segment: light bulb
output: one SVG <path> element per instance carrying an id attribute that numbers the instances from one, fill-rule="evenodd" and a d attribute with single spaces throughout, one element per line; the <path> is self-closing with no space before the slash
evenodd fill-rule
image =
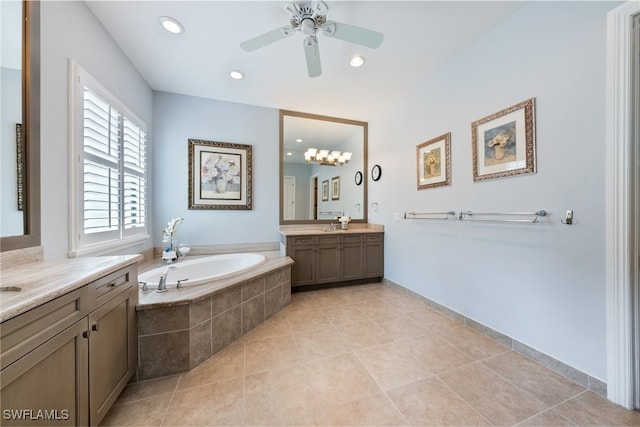
<path id="1" fill-rule="evenodd" d="M 184 28 L 180 22 L 173 18 L 166 16 L 162 16 L 160 19 L 162 25 L 165 30 L 173 34 L 181 34 L 184 32 Z"/>

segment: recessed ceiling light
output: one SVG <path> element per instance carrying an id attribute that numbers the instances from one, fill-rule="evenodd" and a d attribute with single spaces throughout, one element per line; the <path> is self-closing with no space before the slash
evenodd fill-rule
<path id="1" fill-rule="evenodd" d="M 241 71 L 237 70 L 234 70 L 230 71 L 229 75 L 232 79 L 239 80 L 243 79 L 244 78 L 244 74 Z"/>
<path id="2" fill-rule="evenodd" d="M 173 18 L 166 16 L 162 16 L 160 19 L 162 25 L 165 30 L 173 34 L 182 34 L 184 31 L 184 27 L 180 22 Z"/>
<path id="3" fill-rule="evenodd" d="M 359 67 L 363 65 L 365 61 L 364 57 L 357 55 L 356 54 L 350 61 L 350 65 L 353 67 Z"/>
<path id="4" fill-rule="evenodd" d="M 295 140 L 297 141 L 295 142 L 300 143 L 304 141 L 300 138 L 299 138 Z"/>
<path id="5" fill-rule="evenodd" d="M 291 156 L 294 154 L 291 152 L 287 152 L 286 154 L 287 156 Z"/>

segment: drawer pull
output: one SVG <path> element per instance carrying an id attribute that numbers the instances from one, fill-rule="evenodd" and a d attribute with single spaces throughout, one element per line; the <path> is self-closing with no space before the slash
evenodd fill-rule
<path id="1" fill-rule="evenodd" d="M 114 282 L 110 283 L 107 285 L 107 287 L 112 288 L 116 286 L 116 283 L 112 283 Z"/>
<path id="2" fill-rule="evenodd" d="M 89 331 L 87 330 L 85 331 L 83 331 L 82 334 L 83 338 L 89 338 Z"/>
<path id="3" fill-rule="evenodd" d="M 93 330 L 91 331 L 98 331 L 99 329 L 98 323 L 96 321 L 96 323 L 92 325 L 91 329 Z"/>

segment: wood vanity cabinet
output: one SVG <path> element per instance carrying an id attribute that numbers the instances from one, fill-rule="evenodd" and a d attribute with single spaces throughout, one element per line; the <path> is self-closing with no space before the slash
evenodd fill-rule
<path id="1" fill-rule="evenodd" d="M 374 234 L 368 234 L 364 236 L 364 241 L 363 246 L 364 256 L 363 275 L 367 278 L 372 278 L 383 277 L 384 273 L 384 248 L 383 233 L 376 233 Z"/>
<path id="2" fill-rule="evenodd" d="M 287 239 L 286 254 L 292 258 L 295 262 L 292 269 L 292 286 L 298 286 L 315 285 L 315 279 L 316 264 L 315 257 L 315 236 L 308 237 L 290 237 Z"/>
<path id="3" fill-rule="evenodd" d="M 138 297 L 136 264 L 107 275 L 89 284 L 1 323 L 0 337 L 2 345 L 0 357 L 1 373 L 0 405 L 2 409 L 0 425 L 56 426 L 61 425 L 98 425 L 135 372 L 137 365 L 137 329 L 135 308 Z"/>
<path id="4" fill-rule="evenodd" d="M 302 286 L 347 283 L 360 280 L 382 278 L 384 274 L 384 258 L 383 233 L 357 233 L 352 232 L 343 234 L 326 234 L 298 236 L 286 236 L 286 254 L 294 260 L 292 271 L 292 286 Z"/>

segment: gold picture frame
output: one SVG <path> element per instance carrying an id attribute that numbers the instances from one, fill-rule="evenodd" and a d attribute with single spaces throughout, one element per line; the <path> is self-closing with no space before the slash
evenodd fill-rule
<path id="1" fill-rule="evenodd" d="M 331 185 L 332 189 L 331 194 L 331 200 L 339 200 L 340 198 L 340 176 L 336 176 L 331 179 Z"/>
<path id="2" fill-rule="evenodd" d="M 535 173 L 536 169 L 535 124 L 535 98 L 534 97 L 476 121 L 472 122 L 473 180 L 477 181 Z"/>
<path id="3" fill-rule="evenodd" d="M 252 145 L 188 139 L 189 175 L 189 209 L 211 209 L 248 210 L 252 209 Z"/>
<path id="4" fill-rule="evenodd" d="M 420 144 L 416 146 L 417 189 L 420 190 L 450 185 L 451 183 L 451 156 L 450 151 L 451 137 L 451 133 L 449 132 Z"/>

